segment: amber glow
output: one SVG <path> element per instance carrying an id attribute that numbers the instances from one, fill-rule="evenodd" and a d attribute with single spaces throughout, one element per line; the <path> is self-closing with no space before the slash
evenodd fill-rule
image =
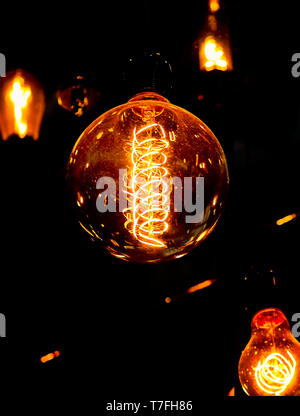
<path id="1" fill-rule="evenodd" d="M 10 71 L 5 78 L 0 78 L 0 127 L 2 139 L 6 140 L 13 135 L 17 135 L 22 139 L 28 136 L 36 140 L 38 139 L 40 127 L 45 107 L 45 98 L 43 90 L 41 86 L 35 78 L 31 75 L 22 70 Z"/>
<path id="2" fill-rule="evenodd" d="M 170 297 L 166 297 L 165 299 L 165 303 L 170 303 L 175 300 L 186 295 L 199 291 L 210 286 L 215 282 L 216 282 L 216 279 L 210 279 L 205 281 L 204 281 L 189 288 L 185 291 L 177 295 Z"/>
<path id="3" fill-rule="evenodd" d="M 250 396 L 300 396 L 300 344 L 293 336 L 290 330 L 289 324 L 284 314 L 279 309 L 269 308 L 258 312 L 253 318 L 251 323 L 252 333 L 251 339 L 242 353 L 239 364 L 239 376 L 242 387 L 246 394 Z"/>
<path id="4" fill-rule="evenodd" d="M 292 214 L 291 214 L 282 218 L 277 220 L 276 223 L 277 226 L 280 226 L 285 224 L 291 221 L 296 218 L 296 217 L 300 215 L 299 213 L 294 213 Z"/>
<path id="5" fill-rule="evenodd" d="M 45 363 L 52 360 L 57 357 L 60 356 L 60 351 L 55 351 L 52 353 L 50 353 L 46 355 L 41 357 L 40 360 L 43 363 Z"/>
<path id="6" fill-rule="evenodd" d="M 220 21 L 216 12 L 221 8 L 218 0 L 209 0 L 209 13 L 206 20 L 206 24 L 201 34 L 198 42 L 199 48 L 199 61 L 200 71 L 204 71 L 207 72 L 215 70 L 223 71 L 233 71 L 233 66 L 229 32 L 227 25 L 222 18 Z"/>
<path id="7" fill-rule="evenodd" d="M 226 60 L 223 48 L 221 44 L 215 39 L 212 37 L 208 37 L 205 41 L 204 46 L 205 60 L 206 58 L 205 65 L 206 71 L 209 71 L 215 69 L 226 71 L 228 66 L 227 60 Z"/>
<path id="8" fill-rule="evenodd" d="M 133 134 L 131 159 L 133 167 L 131 177 L 131 186 L 132 206 L 125 210 L 124 213 L 127 219 L 125 226 L 134 236 L 142 244 L 154 247 L 164 247 L 165 244 L 162 238 L 163 233 L 168 229 L 167 216 L 168 218 L 168 209 L 164 208 L 168 198 L 168 188 L 164 180 L 168 175 L 168 169 L 166 168 L 167 158 L 165 151 L 169 145 L 166 139 L 166 134 L 162 126 L 156 123 L 152 123 L 138 130 L 134 129 Z"/>
<path id="9" fill-rule="evenodd" d="M 235 396 L 235 389 L 233 386 L 232 389 L 229 391 L 228 396 Z"/>
<path id="10" fill-rule="evenodd" d="M 217 280 L 215 279 L 210 279 L 193 286 L 188 289 L 187 289 L 186 293 L 193 293 L 200 290 L 210 286 L 211 285 Z"/>
<path id="11" fill-rule="evenodd" d="M 217 12 L 220 8 L 219 0 L 209 0 L 209 9 L 212 13 Z"/>
<path id="12" fill-rule="evenodd" d="M 22 112 L 24 108 L 26 108 L 29 99 L 31 95 L 31 89 L 28 87 L 24 87 L 24 80 L 20 76 L 14 83 L 12 89 L 10 93 L 10 97 L 13 102 L 14 106 L 15 121 L 16 125 L 16 129 L 18 132 L 20 137 L 23 138 L 26 136 L 27 130 L 27 124 L 23 121 Z"/>

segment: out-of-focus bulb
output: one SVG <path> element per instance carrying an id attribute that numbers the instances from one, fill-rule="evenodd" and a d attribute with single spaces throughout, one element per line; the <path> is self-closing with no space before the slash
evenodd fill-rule
<path id="1" fill-rule="evenodd" d="M 198 42 L 199 52 L 199 61 L 200 71 L 206 71 L 206 72 L 214 70 L 225 71 L 232 71 L 233 68 L 232 57 L 228 28 L 223 19 L 219 20 L 216 13 L 220 7 L 218 1 L 209 1 L 209 8 L 210 12 L 206 20 L 206 24 L 201 34 Z"/>
<path id="2" fill-rule="evenodd" d="M 36 141 L 39 136 L 40 127 L 45 108 L 45 97 L 42 87 L 34 77 L 22 70 L 16 70 L 8 73 L 6 77 L 1 79 L 0 88 L 0 129 L 3 140 L 7 140 L 11 135 L 16 135 L 22 138 L 30 136 Z"/>
<path id="3" fill-rule="evenodd" d="M 96 105 L 99 100 L 100 96 L 99 92 L 89 84 L 85 77 L 81 75 L 77 75 L 71 78 L 58 89 L 57 94 L 57 101 L 60 106 L 66 110 L 72 112 L 75 116 L 80 117 L 87 112 L 92 109 Z"/>
<path id="4" fill-rule="evenodd" d="M 220 9 L 220 5 L 219 0 L 209 0 L 209 9 L 211 13 L 215 13 L 216 12 Z"/>
<path id="5" fill-rule="evenodd" d="M 109 252 L 117 257 L 128 261 L 141 262 L 158 262 L 183 256 L 205 239 L 215 226 L 223 210 L 229 181 L 225 156 L 217 139 L 205 124 L 191 113 L 172 104 L 167 99 L 157 94 L 148 92 L 137 94 L 127 103 L 112 109 L 99 117 L 83 132 L 72 151 L 67 168 L 67 179 L 72 204 L 75 208 L 80 225 L 94 239 L 101 241 Z"/>
<path id="6" fill-rule="evenodd" d="M 239 364 L 239 376 L 242 387 L 248 396 L 300 396 L 300 344 L 292 335 L 289 324 L 286 317 L 279 309 L 270 308 L 259 311 L 253 318 L 251 325 L 252 334 L 251 339 L 242 353 Z"/>
<path id="7" fill-rule="evenodd" d="M 224 55 L 224 51 L 221 44 L 217 43 L 216 39 L 212 37 L 207 37 L 204 43 L 205 64 L 204 62 L 204 64 L 207 71 L 209 71 L 215 69 L 226 71 L 228 66 L 228 64 L 225 56 Z"/>

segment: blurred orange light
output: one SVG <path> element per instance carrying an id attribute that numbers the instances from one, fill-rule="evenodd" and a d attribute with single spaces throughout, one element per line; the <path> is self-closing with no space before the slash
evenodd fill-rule
<path id="1" fill-rule="evenodd" d="M 210 279 L 193 286 L 188 289 L 187 289 L 186 293 L 193 293 L 200 290 L 210 286 L 211 285 L 217 280 L 215 279 Z"/>
<path id="2" fill-rule="evenodd" d="M 166 297 L 165 299 L 165 303 L 170 303 L 175 300 L 179 298 L 188 294 L 190 294 L 203 289 L 212 285 L 216 280 L 217 279 L 210 279 L 200 283 L 189 288 L 181 294 L 170 297 Z"/>
<path id="3" fill-rule="evenodd" d="M 225 71 L 228 69 L 228 65 L 224 52 L 224 50 L 220 42 L 216 42 L 218 41 L 212 37 L 207 37 L 204 44 L 205 63 L 205 67 L 206 71 L 210 71 L 214 69 Z"/>
<path id="4" fill-rule="evenodd" d="M 45 363 L 52 360 L 57 357 L 60 356 L 60 351 L 55 351 L 52 353 L 50 353 L 46 355 L 41 357 L 40 360 L 43 363 Z"/>
<path id="5" fill-rule="evenodd" d="M 209 3 L 209 9 L 212 13 L 217 12 L 220 8 L 219 0 L 210 0 Z"/>
<path id="6" fill-rule="evenodd" d="M 228 396 L 235 396 L 235 388 L 234 387 L 229 391 Z"/>
<path id="7" fill-rule="evenodd" d="M 276 225 L 279 226 L 280 226 L 288 222 L 289 222 L 294 219 L 300 214 L 298 213 L 293 213 L 295 214 L 291 214 L 280 219 L 276 221 Z"/>

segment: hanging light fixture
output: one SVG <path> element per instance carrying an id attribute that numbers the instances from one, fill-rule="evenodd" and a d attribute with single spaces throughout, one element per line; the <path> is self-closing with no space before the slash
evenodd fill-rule
<path id="1" fill-rule="evenodd" d="M 223 20 L 218 16 L 221 12 L 220 4 L 218 0 L 209 0 L 209 13 L 207 18 L 205 27 L 201 35 L 198 43 L 199 51 L 199 62 L 200 70 L 208 72 L 213 70 L 226 71 L 231 71 L 233 68 L 231 51 L 229 35 L 227 27 Z"/>
<path id="2" fill-rule="evenodd" d="M 18 70 L 9 72 L 6 77 L 0 80 L 0 127 L 2 139 L 6 140 L 13 135 L 17 135 L 22 139 L 29 136 L 36 140 L 39 136 L 40 127 L 45 108 L 45 96 L 42 88 L 40 84 L 33 76 L 22 70 Z"/>
<path id="3" fill-rule="evenodd" d="M 111 254 L 126 261 L 141 262 L 158 262 L 181 257 L 200 244 L 213 230 L 223 210 L 229 181 L 225 155 L 217 139 L 205 124 L 191 113 L 170 103 L 167 99 L 153 92 L 138 93 L 127 103 L 110 110 L 95 120 L 81 135 L 72 151 L 67 168 L 67 179 L 71 200 L 81 227 L 96 241 L 100 241 Z M 195 217 L 186 216 L 187 211 L 194 212 Z M 191 207 L 193 199 L 195 206 Z"/>

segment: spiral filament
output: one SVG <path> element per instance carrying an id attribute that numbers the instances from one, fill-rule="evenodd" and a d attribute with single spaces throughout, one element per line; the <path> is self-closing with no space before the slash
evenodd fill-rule
<path id="1" fill-rule="evenodd" d="M 289 351 L 286 351 L 290 358 L 289 360 L 279 353 L 274 353 L 269 355 L 263 363 L 259 362 L 257 367 L 255 371 L 255 378 L 257 383 L 261 390 L 268 394 L 273 395 L 279 396 L 285 390 L 292 380 L 295 373 L 296 363 L 295 359 Z"/>
<path id="2" fill-rule="evenodd" d="M 131 149 L 131 159 L 133 167 L 130 177 L 129 189 L 127 192 L 130 196 L 130 200 L 129 207 L 124 210 L 124 214 L 126 218 L 125 227 L 140 242 L 145 245 L 153 247 L 164 247 L 167 245 L 162 241 L 161 237 L 168 228 L 167 218 L 169 213 L 167 204 L 169 196 L 169 187 L 167 181 L 169 173 L 165 165 L 167 161 L 167 157 L 164 151 L 169 145 L 166 139 L 166 134 L 162 126 L 156 123 L 152 123 L 137 131 L 134 127 Z"/>

